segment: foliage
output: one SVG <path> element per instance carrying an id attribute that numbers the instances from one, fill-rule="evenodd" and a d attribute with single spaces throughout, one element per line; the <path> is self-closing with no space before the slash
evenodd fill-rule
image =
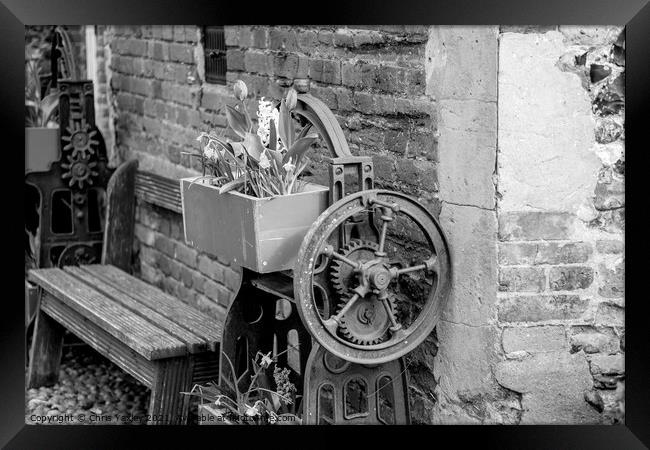
<path id="1" fill-rule="evenodd" d="M 223 354 L 230 367 L 230 373 L 232 380 L 222 378 L 224 385 L 211 382 L 206 385 L 195 385 L 191 392 L 183 394 L 199 397 L 202 404 L 210 404 L 225 423 L 234 424 L 300 424 L 301 420 L 296 413 L 296 387 L 289 379 L 289 369 L 285 368 L 281 369 L 275 364 L 277 357 L 285 352 L 279 353 L 274 360 L 270 357 L 271 353 L 265 355 L 258 351 L 252 362 L 253 372 L 247 389 L 240 389 L 242 381 L 250 375 L 248 369 L 237 379 L 234 367 L 227 355 Z M 273 376 L 276 388 L 272 391 L 267 372 L 273 364 Z"/>
<path id="2" fill-rule="evenodd" d="M 46 45 L 41 42 L 31 42 L 25 46 L 25 105 L 26 109 L 25 120 L 25 127 L 58 127 L 57 115 L 58 111 L 58 92 L 49 86 L 43 91 L 42 79 L 43 75 L 42 63 L 46 56 Z M 54 28 L 53 38 L 57 40 L 60 57 L 58 62 L 60 79 L 79 79 L 79 72 L 74 53 L 74 48 L 71 40 L 64 27 L 58 26 Z M 55 56 L 50 54 L 50 58 Z"/>
<path id="3" fill-rule="evenodd" d="M 248 91 L 244 81 L 238 80 L 233 87 L 238 102 L 236 106 L 226 105 L 226 114 L 228 126 L 241 140 L 233 141 L 213 133 L 202 133 L 197 139 L 201 144 L 202 152 L 189 154 L 202 160 L 203 176 L 196 179 L 205 179 L 220 187 L 220 193 L 236 190 L 259 198 L 300 192 L 305 185 L 297 179 L 308 163 L 305 153 L 318 138 L 315 133 L 308 134 L 309 126 L 297 133 L 292 115 L 297 103 L 297 92 L 291 88 L 281 101 L 261 99 L 258 103 L 257 117 L 258 121 L 257 131 L 253 133 L 253 123 L 245 103 Z"/>

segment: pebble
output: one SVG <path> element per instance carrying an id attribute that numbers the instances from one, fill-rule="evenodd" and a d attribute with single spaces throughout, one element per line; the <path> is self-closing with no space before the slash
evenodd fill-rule
<path id="1" fill-rule="evenodd" d="M 64 414 L 71 414 L 73 419 L 70 423 L 80 423 L 75 417 L 84 413 L 88 418 L 93 413 L 113 416 L 117 414 L 142 417 L 146 415 L 150 395 L 150 391 L 143 385 L 89 347 L 75 346 L 64 352 L 58 383 L 52 386 L 26 390 L 26 408 L 25 423 L 30 424 L 37 423 L 34 416 L 47 417 L 54 417 Z M 145 424 L 147 420 L 133 420 L 133 424 Z"/>

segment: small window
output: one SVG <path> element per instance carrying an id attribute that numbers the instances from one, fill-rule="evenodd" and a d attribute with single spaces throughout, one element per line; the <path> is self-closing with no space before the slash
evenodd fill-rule
<path id="1" fill-rule="evenodd" d="M 203 39 L 205 67 L 205 80 L 209 83 L 226 85 L 226 51 L 224 26 L 205 26 L 203 29 Z"/>
<path id="2" fill-rule="evenodd" d="M 385 424 L 391 425 L 395 425 L 395 411 L 394 390 L 392 380 L 390 376 L 384 375 L 377 380 L 377 406 L 378 419 Z"/>
<path id="3" fill-rule="evenodd" d="M 344 396 L 345 412 L 344 414 L 346 419 L 351 419 L 359 417 L 363 417 L 368 415 L 368 402 L 367 395 L 368 391 L 366 382 L 361 378 L 354 378 L 347 382 L 344 388 Z"/>
<path id="4" fill-rule="evenodd" d="M 328 383 L 321 385 L 318 391 L 318 425 L 334 425 L 335 423 L 334 389 L 332 385 Z"/>

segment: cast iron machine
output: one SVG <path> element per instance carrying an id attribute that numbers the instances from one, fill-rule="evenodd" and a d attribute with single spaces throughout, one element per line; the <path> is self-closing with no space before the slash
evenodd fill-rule
<path id="1" fill-rule="evenodd" d="M 232 379 L 231 366 L 246 386 L 246 370 L 257 352 L 278 354 L 276 365 L 290 368 L 290 378 L 302 396 L 303 421 L 307 424 L 409 424 L 408 385 L 404 355 L 419 345 L 433 331 L 448 298 L 451 276 L 450 254 L 444 234 L 437 221 L 425 207 L 409 196 L 395 191 L 375 189 L 372 157 L 352 155 L 336 118 L 324 104 L 309 94 L 303 80 L 296 80 L 293 85 L 300 93 L 294 116 L 302 125 L 318 132 L 331 157 L 325 158 L 329 171 L 329 206 L 304 236 L 293 270 L 262 274 L 243 268 L 242 284 L 228 311 L 223 330 L 220 378 Z M 232 362 L 232 366 L 224 360 L 224 354 Z"/>

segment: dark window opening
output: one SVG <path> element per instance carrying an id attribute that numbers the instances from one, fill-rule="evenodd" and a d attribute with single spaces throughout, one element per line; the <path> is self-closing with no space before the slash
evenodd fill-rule
<path id="1" fill-rule="evenodd" d="M 334 389 L 332 385 L 327 383 L 319 387 L 318 394 L 318 415 L 317 413 L 318 420 L 318 425 L 334 425 L 335 423 Z"/>
<path id="2" fill-rule="evenodd" d="M 359 417 L 367 416 L 368 414 L 367 383 L 361 378 L 356 378 L 347 382 L 344 389 L 345 417 L 347 419 L 351 419 Z"/>
<path id="3" fill-rule="evenodd" d="M 57 190 L 52 193 L 51 208 L 51 230 L 53 234 L 71 234 L 74 232 L 73 227 L 73 215 L 72 192 L 69 190 Z"/>
<path id="4" fill-rule="evenodd" d="M 378 419 L 382 422 L 389 425 L 395 425 L 395 408 L 394 389 L 391 377 L 385 375 L 377 380 L 377 400 L 378 408 L 377 406 Z"/>
<path id="5" fill-rule="evenodd" d="M 209 83 L 226 85 L 226 50 L 224 26 L 203 26 L 203 38 L 205 69 L 205 80 Z"/>

